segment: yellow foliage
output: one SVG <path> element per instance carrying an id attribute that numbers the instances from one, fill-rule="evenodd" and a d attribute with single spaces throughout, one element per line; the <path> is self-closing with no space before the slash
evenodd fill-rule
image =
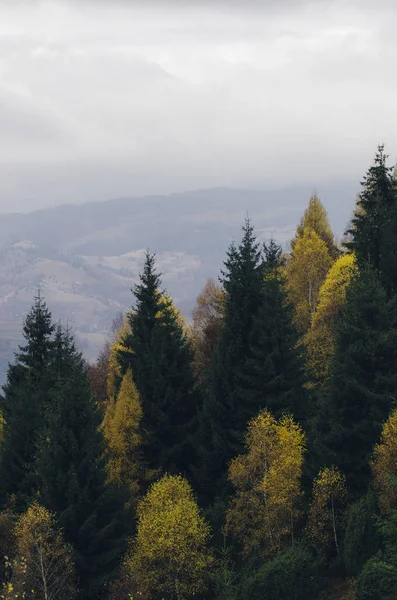
<path id="1" fill-rule="evenodd" d="M 34 503 L 18 520 L 15 530 L 18 557 L 14 564 L 15 573 L 12 587 L 18 590 L 28 589 L 35 590 L 34 596 L 35 600 L 71 600 L 76 597 L 75 578 L 75 570 L 72 557 L 72 548 L 65 543 L 57 526 L 55 517 L 39 504 Z"/>
<path id="2" fill-rule="evenodd" d="M 326 550 L 334 546 L 338 555 L 339 553 L 339 538 L 343 521 L 343 517 L 347 499 L 347 492 L 345 476 L 340 473 L 336 467 L 322 469 L 313 484 L 313 493 L 308 522 L 307 531 L 312 543 L 320 550 Z"/>
<path id="3" fill-rule="evenodd" d="M 389 418 L 383 426 L 380 442 L 375 447 L 373 458 L 370 464 L 373 476 L 374 485 L 378 492 L 379 506 L 383 512 L 387 512 L 389 509 L 397 507 L 397 487 L 396 483 L 397 471 L 397 409 L 391 413 Z"/>
<path id="4" fill-rule="evenodd" d="M 293 542 L 294 532 L 294 521 L 299 513 L 298 505 L 302 494 L 300 487 L 305 447 L 305 436 L 300 426 L 296 424 L 290 416 L 285 416 L 277 421 L 268 410 L 264 410 L 249 424 L 245 443 L 247 451 L 233 460 L 229 468 L 229 479 L 236 489 L 236 493 L 227 512 L 226 528 L 240 543 L 244 554 L 248 555 L 254 551 L 259 551 L 265 556 L 269 556 L 278 550 L 288 538 Z"/>
<path id="5" fill-rule="evenodd" d="M 183 599 L 205 591 L 207 586 L 209 570 L 213 563 L 213 556 L 208 548 L 209 534 L 209 526 L 201 515 L 190 486 L 187 481 L 180 476 L 165 475 L 162 479 L 152 485 L 148 493 L 138 506 L 138 519 L 137 534 L 130 553 L 126 560 L 125 569 L 131 580 L 131 593 L 146 599 L 152 598 L 156 593 L 168 598 Z"/>
<path id="6" fill-rule="evenodd" d="M 305 229 L 302 235 L 297 239 L 286 267 L 286 275 L 287 279 L 286 284 L 291 300 L 295 308 L 295 319 L 298 330 L 303 333 L 309 329 L 318 301 L 320 289 L 332 264 L 332 259 L 325 243 L 317 234 L 313 229 Z"/>
<path id="7" fill-rule="evenodd" d="M 108 368 L 107 387 L 109 402 L 111 403 L 113 398 L 117 395 L 118 387 L 118 383 L 122 374 L 118 358 L 119 352 L 129 353 L 129 349 L 126 343 L 126 339 L 131 332 L 128 316 L 127 314 L 120 329 L 117 331 L 114 342 L 110 347 Z"/>
<path id="8" fill-rule="evenodd" d="M 344 254 L 332 265 L 320 290 L 318 304 L 312 320 L 311 327 L 304 338 L 307 351 L 307 368 L 311 380 L 314 385 L 326 386 L 330 362 L 334 352 L 336 326 L 341 317 L 347 288 L 353 276 L 357 271 L 357 264 L 353 254 Z"/>
<path id="9" fill-rule="evenodd" d="M 310 197 L 308 206 L 297 228 L 295 238 L 291 243 L 291 247 L 293 250 L 297 240 L 298 239 L 303 236 L 305 230 L 310 229 L 314 231 L 326 244 L 330 256 L 335 260 L 338 256 L 339 252 L 336 246 L 333 234 L 328 220 L 328 216 L 326 211 L 318 196 L 315 194 Z"/>
<path id="10" fill-rule="evenodd" d="M 140 427 L 142 416 L 142 409 L 137 390 L 132 378 L 132 374 L 129 369 L 124 376 L 116 400 L 108 404 L 104 419 L 103 428 L 109 451 L 108 469 L 109 473 L 109 479 L 115 483 L 117 487 L 128 486 L 132 504 L 137 499 L 140 489 L 140 485 L 146 477 L 142 462 L 142 433 Z"/>

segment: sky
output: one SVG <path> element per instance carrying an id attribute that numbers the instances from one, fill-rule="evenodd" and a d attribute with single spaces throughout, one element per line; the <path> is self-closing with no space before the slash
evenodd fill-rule
<path id="1" fill-rule="evenodd" d="M 378 143 L 384 142 L 393 164 L 397 157 L 397 36 L 397 3 L 393 0 L 225 0 L 193 2 L 179 0 L 79 1 L 0 0 L 0 212 L 23 211 L 65 203 L 77 203 L 121 196 L 168 193 L 208 187 L 269 188 L 306 184 L 319 190 L 326 181 L 360 180 L 371 162 Z"/>

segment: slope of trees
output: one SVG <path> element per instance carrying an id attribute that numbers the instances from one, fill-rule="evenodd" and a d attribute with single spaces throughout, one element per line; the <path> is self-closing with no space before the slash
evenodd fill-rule
<path id="1" fill-rule="evenodd" d="M 7 600 L 137 600 L 320 600 L 395 600 L 397 588 L 397 187 L 382 145 L 364 179 L 343 249 L 339 249 L 319 197 L 312 196 L 287 254 L 273 240 L 260 243 L 250 220 L 245 221 L 241 241 L 230 245 L 220 281 L 209 280 L 198 298 L 190 327 L 162 286 L 154 255 L 147 253 L 140 278 L 133 288 L 132 308 L 124 318 L 118 318 L 113 336 L 94 365 L 86 365 L 69 331 L 55 324 L 40 292 L 23 326 L 24 342 L 10 367 L 0 402 L 0 555 L 1 597 Z"/>

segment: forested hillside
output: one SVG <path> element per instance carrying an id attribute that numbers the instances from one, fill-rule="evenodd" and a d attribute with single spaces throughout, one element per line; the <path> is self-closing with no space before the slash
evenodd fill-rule
<path id="1" fill-rule="evenodd" d="M 343 241 L 337 242 L 320 199 L 313 194 L 286 252 L 271 238 L 264 243 L 247 217 L 239 239 L 227 248 L 220 280 L 209 279 L 196 301 L 190 325 L 163 286 L 155 254 L 148 251 L 138 282 L 132 288 L 131 307 L 95 363 L 87 365 L 66 324 L 56 324 L 40 291 L 23 326 L 24 341 L 11 364 L 1 398 L 0 495 L 1 597 L 7 600 L 138 600 L 394 600 L 397 592 L 397 181 L 381 145 L 365 176 Z"/>

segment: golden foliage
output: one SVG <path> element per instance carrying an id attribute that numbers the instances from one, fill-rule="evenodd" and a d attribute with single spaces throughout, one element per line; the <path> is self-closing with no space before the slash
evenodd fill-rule
<path id="1" fill-rule="evenodd" d="M 318 302 L 320 289 L 332 264 L 332 259 L 325 243 L 318 235 L 315 231 L 309 228 L 304 230 L 303 234 L 297 239 L 290 257 L 287 263 L 286 272 L 287 279 L 286 284 L 292 302 L 295 308 L 295 319 L 298 330 L 303 333 L 307 331 L 310 326 Z"/>
<path id="2" fill-rule="evenodd" d="M 109 479 L 115 483 L 117 487 L 127 486 L 129 490 L 131 501 L 134 505 L 139 494 L 141 484 L 146 476 L 142 462 L 142 451 L 143 441 L 140 427 L 142 416 L 142 409 L 138 393 L 132 377 L 132 373 L 129 369 L 124 376 L 116 400 L 111 401 L 107 408 L 103 424 L 103 428 L 109 452 L 108 468 L 109 474 Z"/>
<path id="3" fill-rule="evenodd" d="M 192 324 L 191 328 L 193 345 L 195 352 L 195 357 L 193 365 L 196 378 L 199 382 L 202 382 L 210 364 L 219 336 L 223 323 L 225 294 L 223 289 L 215 280 L 210 278 L 207 281 L 203 290 L 197 298 L 195 307 L 192 314 Z"/>
<path id="4" fill-rule="evenodd" d="M 318 304 L 312 320 L 312 324 L 304 339 L 307 352 L 307 368 L 312 384 L 316 385 L 325 386 L 328 379 L 330 360 L 334 354 L 336 326 L 341 317 L 347 288 L 353 276 L 357 271 L 357 264 L 353 254 L 344 254 L 332 265 L 320 290 Z"/>
<path id="5" fill-rule="evenodd" d="M 118 355 L 121 352 L 128 354 L 130 351 L 126 342 L 127 337 L 131 334 L 131 330 L 127 313 L 121 326 L 116 333 L 114 341 L 109 350 L 107 382 L 107 391 L 109 402 L 111 402 L 117 394 L 122 375 Z"/>
<path id="6" fill-rule="evenodd" d="M 207 587 L 209 571 L 213 563 L 213 556 L 208 548 L 209 534 L 209 526 L 201 515 L 190 486 L 187 481 L 180 476 L 165 475 L 162 479 L 153 484 L 148 493 L 138 506 L 138 519 L 137 534 L 124 566 L 125 572 L 131 583 L 130 593 L 135 593 L 140 597 L 148 599 L 158 594 L 165 598 L 176 598 L 180 600 L 205 591 Z"/>
<path id="7" fill-rule="evenodd" d="M 380 509 L 386 513 L 389 509 L 397 507 L 397 409 L 391 413 L 389 418 L 383 426 L 380 442 L 375 447 L 372 461 L 370 463 L 372 472 L 374 485 L 378 492 L 378 498 Z"/>
<path id="8" fill-rule="evenodd" d="M 305 230 L 310 229 L 314 231 L 326 244 L 330 256 L 334 259 L 338 258 L 339 251 L 335 243 L 334 237 L 329 222 L 327 212 L 317 195 L 313 194 L 310 199 L 308 206 L 297 228 L 295 238 L 291 243 L 291 247 L 293 250 L 297 240 L 304 235 Z"/>
<path id="9" fill-rule="evenodd" d="M 293 543 L 294 533 L 294 521 L 299 513 L 298 505 L 302 494 L 300 485 L 305 447 L 305 436 L 300 426 L 296 424 L 290 416 L 285 416 L 277 421 L 268 410 L 264 410 L 249 424 L 245 443 L 247 451 L 233 460 L 229 468 L 229 478 L 237 492 L 227 512 L 226 530 L 236 538 L 241 545 L 244 555 L 248 555 L 254 551 L 259 551 L 265 556 L 273 555 L 289 538 Z"/>
<path id="10" fill-rule="evenodd" d="M 23 597 L 24 590 L 34 591 L 33 597 L 37 600 L 71 600 L 77 596 L 75 585 L 75 570 L 72 557 L 72 548 L 65 543 L 57 527 L 55 517 L 39 504 L 34 503 L 18 520 L 15 530 L 17 553 L 17 558 L 14 564 L 14 577 L 11 586 L 16 593 L 15 597 Z"/>
<path id="11" fill-rule="evenodd" d="M 339 553 L 339 539 L 341 532 L 347 499 L 347 492 L 345 476 L 341 474 L 336 467 L 322 469 L 313 484 L 313 489 L 312 502 L 310 508 L 307 529 L 307 533 L 313 544 L 319 550 L 329 550 L 333 545 L 338 555 Z"/>

